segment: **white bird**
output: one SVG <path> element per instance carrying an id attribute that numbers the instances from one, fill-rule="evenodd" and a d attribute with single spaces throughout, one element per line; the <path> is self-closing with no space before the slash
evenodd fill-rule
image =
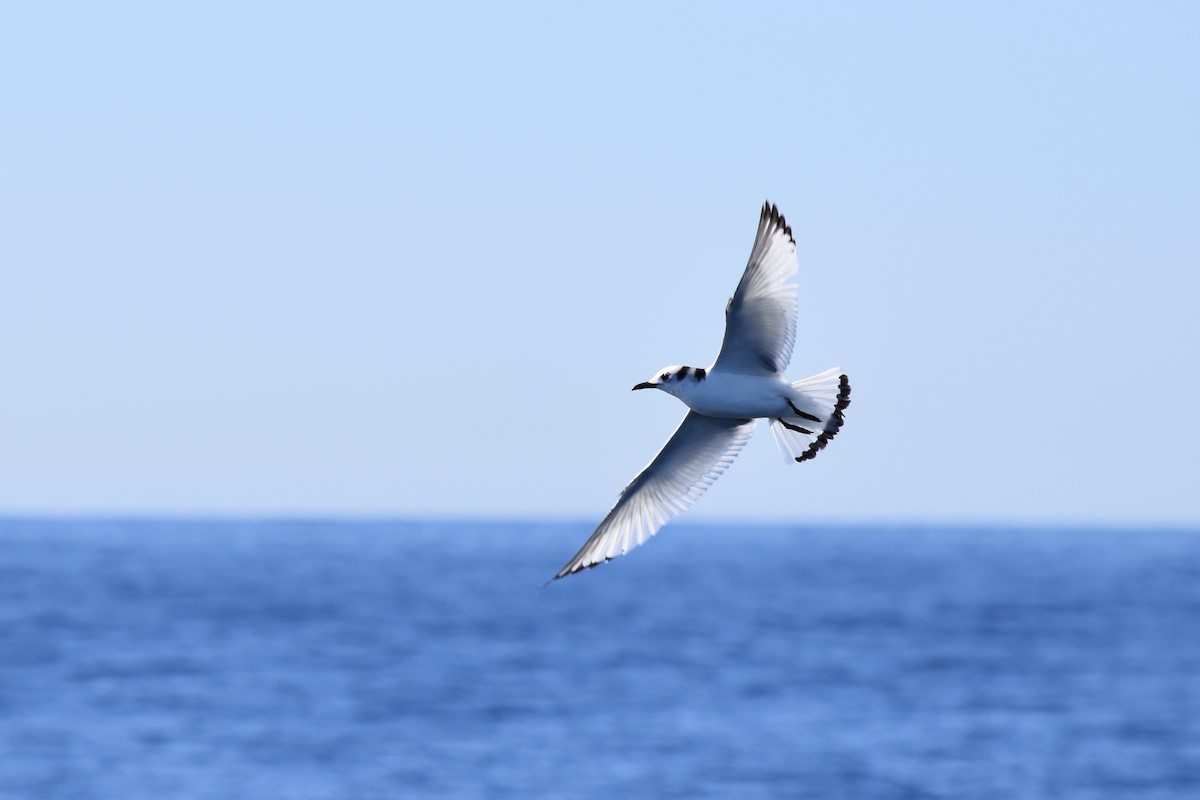
<path id="1" fill-rule="evenodd" d="M 799 270 L 792 231 L 776 207 L 768 202 L 763 205 L 754 246 L 740 282 L 726 307 L 726 329 L 720 353 L 710 368 L 669 365 L 632 389 L 659 389 L 678 398 L 691 409 L 661 451 L 623 490 L 617 502 L 577 554 L 555 575 L 555 580 L 620 556 L 649 539 L 671 518 L 687 510 L 728 467 L 747 442 L 759 418 L 769 418 L 775 440 L 786 459 L 802 462 L 812 458 L 833 438 L 843 424 L 843 411 L 849 404 L 850 387 L 847 376 L 837 368 L 791 383 L 783 374 L 792 357 L 797 325 L 797 285 L 788 282 Z"/>

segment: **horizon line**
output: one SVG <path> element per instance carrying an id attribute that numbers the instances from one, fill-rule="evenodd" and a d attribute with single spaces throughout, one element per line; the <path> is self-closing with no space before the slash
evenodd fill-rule
<path id="1" fill-rule="evenodd" d="M 490 516 L 479 514 L 256 512 L 140 512 L 136 511 L 76 512 L 29 512 L 0 510 L 0 527 L 10 523 L 120 523 L 143 524 L 166 523 L 207 524 L 323 524 L 376 525 L 399 524 L 442 525 L 526 525 L 549 526 L 558 525 L 587 526 L 597 524 L 595 517 L 582 515 L 556 515 L 538 516 L 507 514 Z M 1023 519 L 1019 520 L 930 518 L 924 519 L 906 517 L 843 519 L 742 519 L 724 517 L 720 518 L 671 520 L 671 527 L 709 527 L 834 529 L 995 530 L 1103 530 L 1171 531 L 1200 533 L 1200 522 L 1152 520 Z"/>

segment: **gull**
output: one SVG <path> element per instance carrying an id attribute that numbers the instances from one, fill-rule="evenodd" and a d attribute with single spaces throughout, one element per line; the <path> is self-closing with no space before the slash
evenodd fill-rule
<path id="1" fill-rule="evenodd" d="M 838 367 L 792 383 L 784 376 L 795 344 L 798 310 L 796 285 L 789 282 L 799 269 L 792 231 L 774 204 L 763 204 L 754 244 L 745 271 L 725 310 L 726 326 L 722 347 L 713 365 L 703 368 L 674 365 L 659 369 L 651 379 L 634 385 L 633 390 L 657 389 L 680 399 L 690 410 L 654 459 L 626 486 L 613 507 L 575 556 L 551 580 L 556 580 L 610 560 L 647 541 L 673 517 L 688 509 L 730 465 L 749 439 L 760 418 L 768 418 L 775 441 L 787 461 L 803 462 L 815 457 L 838 432 L 844 421 L 843 412 L 849 404 L 850 384 Z"/>

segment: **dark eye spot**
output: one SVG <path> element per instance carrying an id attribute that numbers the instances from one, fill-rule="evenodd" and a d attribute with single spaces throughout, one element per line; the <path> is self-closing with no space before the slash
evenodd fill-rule
<path id="1" fill-rule="evenodd" d="M 660 377 L 660 381 L 665 382 L 669 381 L 670 379 L 670 374 L 668 373 L 663 373 Z"/>

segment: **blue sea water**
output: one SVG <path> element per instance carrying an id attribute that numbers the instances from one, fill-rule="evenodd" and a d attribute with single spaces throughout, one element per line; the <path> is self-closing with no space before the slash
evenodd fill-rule
<path id="1" fill-rule="evenodd" d="M 0 521 L 0 797 L 42 800 L 370 800 L 374 798 L 1021 798 L 1200 798 L 1200 533 L 1153 531 L 766 528 L 674 525 L 627 558 L 539 589 L 591 532 L 587 524 L 89 521 Z"/>

